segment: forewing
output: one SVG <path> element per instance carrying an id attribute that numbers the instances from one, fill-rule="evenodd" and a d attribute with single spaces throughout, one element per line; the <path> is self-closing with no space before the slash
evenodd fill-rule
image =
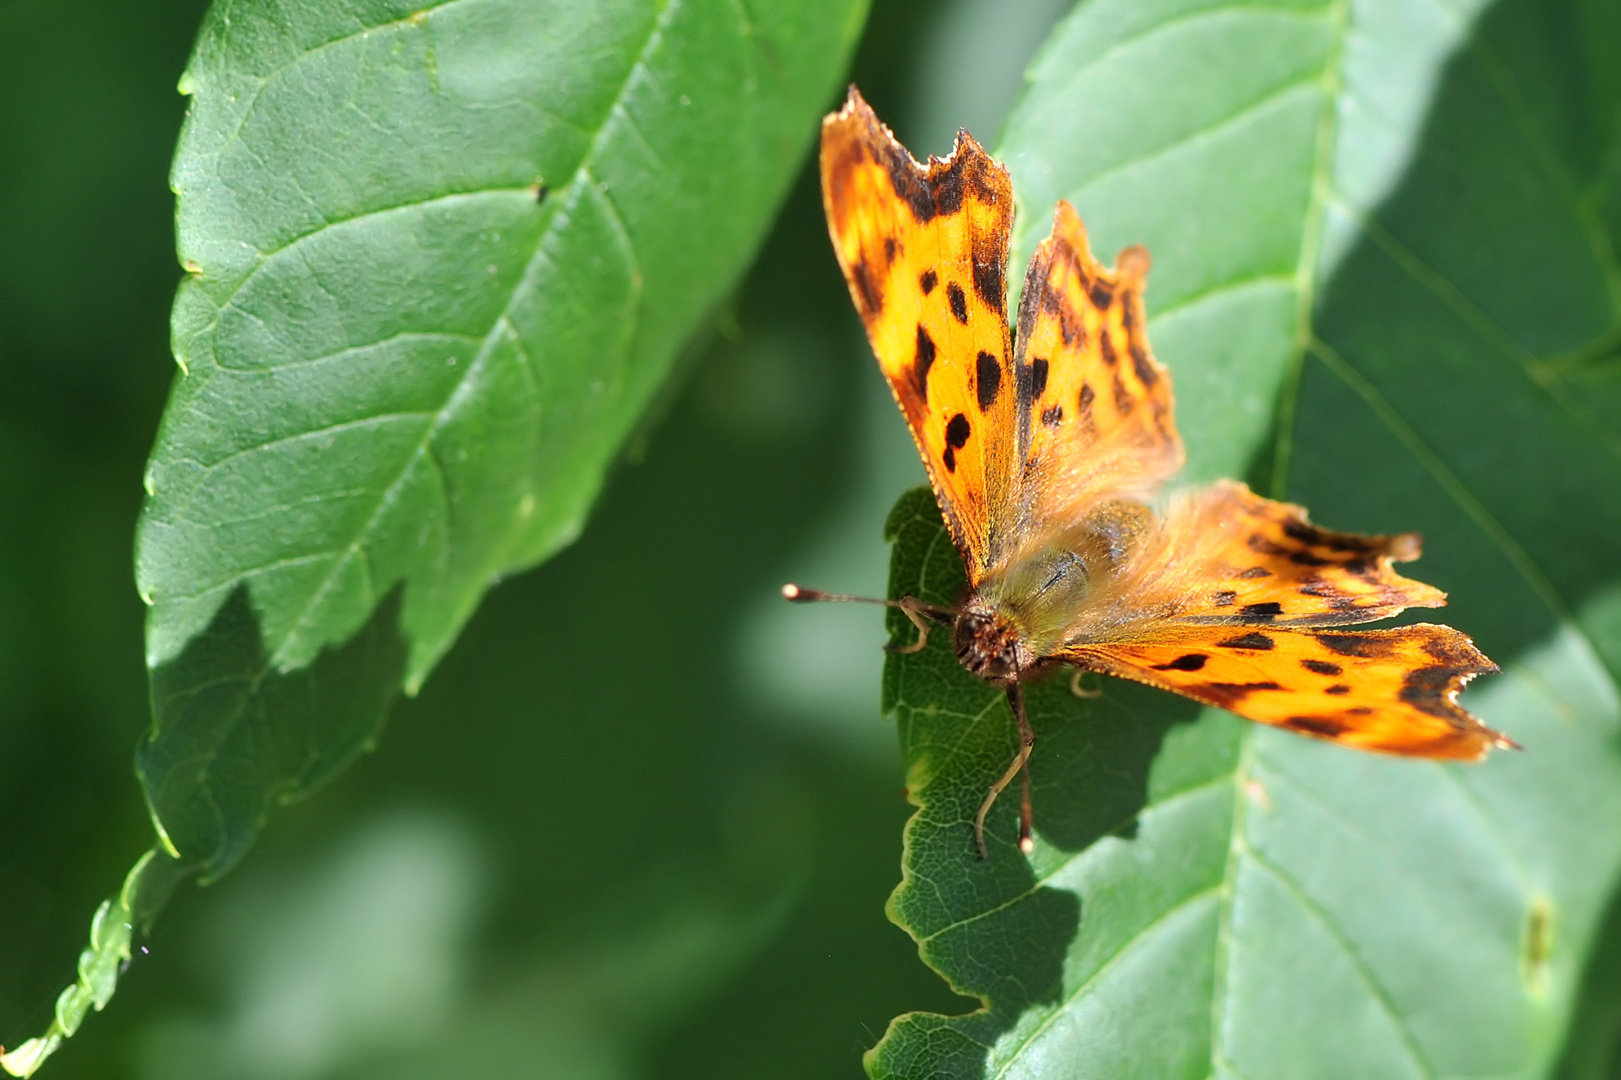
<path id="1" fill-rule="evenodd" d="M 1072 519 L 1102 499 L 1144 497 L 1182 466 L 1184 454 L 1173 418 L 1173 398 L 1169 374 L 1153 357 L 1146 337 L 1143 295 L 1150 259 L 1141 247 L 1125 248 L 1112 271 L 1093 258 L 1083 226 L 1069 202 L 1060 200 L 1050 236 L 1039 245 L 1027 272 L 1018 318 L 1017 419 L 1022 480 L 1020 506 L 1025 524 Z"/>
<path id="2" fill-rule="evenodd" d="M 1499 670 L 1461 632 L 1445 626 L 1421 624 L 1397 629 L 1296 631 L 1212 627 L 1172 629 L 1156 640 L 1076 647 L 1062 658 L 1080 666 L 1159 687 L 1255 720 L 1360 749 L 1419 757 L 1476 760 L 1494 746 L 1514 745 L 1456 704 L 1456 695 L 1475 675 Z"/>
<path id="3" fill-rule="evenodd" d="M 998 543 L 1015 474 L 1013 428 L 1015 403 L 1005 302 L 1005 273 L 1013 207 L 1009 174 L 964 132 L 950 157 L 923 165 L 913 158 L 852 88 L 844 109 L 823 119 L 821 150 L 823 198 L 833 246 L 874 351 L 916 441 L 954 542 L 963 554 L 971 583 L 977 583 Z"/>

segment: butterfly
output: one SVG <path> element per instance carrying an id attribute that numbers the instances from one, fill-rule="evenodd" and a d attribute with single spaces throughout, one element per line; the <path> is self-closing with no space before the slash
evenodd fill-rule
<path id="1" fill-rule="evenodd" d="M 1023 683 L 1063 667 L 1135 680 L 1248 718 L 1359 749 L 1425 758 L 1473 760 L 1514 743 L 1458 706 L 1456 695 L 1474 676 L 1499 670 L 1458 629 L 1425 623 L 1392 629 L 1340 629 L 1446 602 L 1442 591 L 1398 574 L 1391 564 L 1418 558 L 1417 535 L 1368 536 L 1320 529 L 1301 507 L 1266 499 L 1233 480 L 1174 496 L 1157 508 L 1150 499 L 1184 464 L 1169 373 L 1149 351 L 1143 295 L 1150 261 L 1142 247 L 1126 247 L 1111 271 L 1093 259 L 1081 221 L 1066 200 L 1030 261 L 1012 334 L 1007 317 L 1005 279 L 1014 205 L 1010 173 L 964 131 L 949 158 L 916 162 L 852 86 L 843 109 L 823 119 L 820 163 L 825 212 L 835 252 L 876 357 L 917 444 L 948 530 L 967 571 L 968 593 L 955 608 L 937 607 L 911 597 L 890 601 L 916 623 L 920 650 L 933 624 L 949 625 L 958 659 L 969 672 L 1005 691 L 1020 731 L 1020 750 L 986 795 L 974 825 L 982 859 L 985 817 L 1001 790 L 1022 775 L 1020 848 L 1033 851 L 1028 761 L 1036 739 L 1024 712 Z M 791 600 L 860 599 L 788 585 L 783 592 Z"/>

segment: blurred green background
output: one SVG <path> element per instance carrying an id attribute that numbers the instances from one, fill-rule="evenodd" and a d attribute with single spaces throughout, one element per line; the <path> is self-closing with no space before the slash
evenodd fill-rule
<path id="1" fill-rule="evenodd" d="M 496 588 L 420 697 L 398 707 L 379 750 L 314 798 L 276 816 L 248 862 L 208 891 L 182 890 L 104 1015 L 94 1017 L 49 1068 L 55 1077 L 852 1076 L 892 1016 L 909 1008 L 963 1009 L 882 910 L 898 875 L 900 827 L 907 814 L 893 733 L 877 715 L 881 620 L 870 610 L 787 608 L 775 590 L 787 578 L 871 593 L 884 588 L 883 514 L 922 473 L 868 353 L 827 245 L 813 169 L 805 169 L 747 281 L 684 359 L 685 372 L 632 448 L 582 540 L 548 565 Z M 42 1028 L 84 937 L 87 918 L 151 838 L 130 760 L 149 713 L 129 552 L 143 468 L 173 369 L 166 329 L 176 280 L 167 171 L 184 104 L 174 88 L 205 6 L 201 1 L 66 5 L 0 2 L 0 655 L 0 1042 L 12 1045 Z M 1065 8 L 1052 0 L 876 4 L 852 76 L 914 151 L 945 153 L 959 124 L 991 142 L 1018 90 L 1024 63 Z"/>

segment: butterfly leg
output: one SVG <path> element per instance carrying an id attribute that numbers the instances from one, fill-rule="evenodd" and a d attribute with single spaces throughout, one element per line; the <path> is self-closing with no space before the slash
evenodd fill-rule
<path id="1" fill-rule="evenodd" d="M 918 630 L 918 638 L 913 644 L 906 646 L 887 645 L 885 650 L 893 653 L 907 655 L 922 651 L 927 645 L 930 625 L 924 615 L 931 607 L 912 597 L 906 597 L 893 604 L 905 614 Z"/>
<path id="2" fill-rule="evenodd" d="M 1102 696 L 1102 689 L 1085 689 L 1081 683 L 1082 676 L 1087 673 L 1087 669 L 1077 667 L 1073 669 L 1069 687 L 1070 691 L 1075 697 L 1083 699 L 1095 699 Z"/>
<path id="3" fill-rule="evenodd" d="M 976 816 L 975 833 L 980 859 L 989 858 L 984 836 L 984 822 L 995 801 L 1016 775 L 1021 776 L 1021 810 L 1019 848 L 1027 855 L 1034 849 L 1032 835 L 1033 813 L 1028 761 L 1035 742 L 1035 736 L 1026 716 L 1021 685 L 1015 683 L 1007 688 L 1007 696 L 1019 725 L 1020 749 L 1006 771 L 991 787 Z"/>

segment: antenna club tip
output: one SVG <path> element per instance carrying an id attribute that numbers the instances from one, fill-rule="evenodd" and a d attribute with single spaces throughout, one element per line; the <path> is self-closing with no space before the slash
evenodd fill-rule
<path id="1" fill-rule="evenodd" d="M 782 597 L 790 601 L 799 600 L 802 596 L 802 590 L 796 584 L 790 583 L 786 583 L 781 588 Z"/>
<path id="2" fill-rule="evenodd" d="M 1022 836 L 1019 840 L 1018 845 L 1021 852 L 1026 855 L 1034 854 L 1035 846 L 1032 836 Z"/>

